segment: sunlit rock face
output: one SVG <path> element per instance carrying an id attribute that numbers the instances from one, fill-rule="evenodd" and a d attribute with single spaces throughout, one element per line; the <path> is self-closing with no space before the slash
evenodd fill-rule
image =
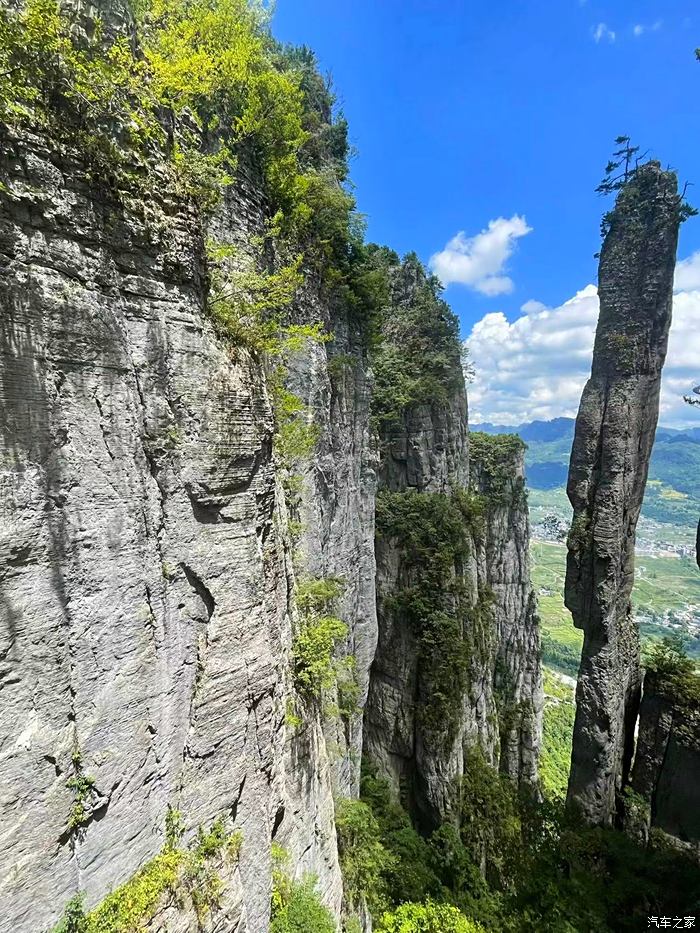
<path id="1" fill-rule="evenodd" d="M 334 795 L 358 793 L 363 701 L 376 639 L 373 521 L 376 453 L 369 426 L 370 380 L 362 336 L 343 305 L 330 307 L 313 286 L 304 290 L 292 312 L 298 321 L 320 320 L 335 340 L 309 347 L 290 362 L 289 384 L 306 402 L 318 432 L 314 455 L 304 464 L 299 505 L 303 529 L 293 551 L 288 510 L 273 454 L 274 421 L 268 383 L 259 360 L 241 346 L 234 352 L 214 334 L 206 309 L 208 287 L 201 220 L 192 207 L 156 190 L 148 202 L 123 198 L 99 178 L 88 178 L 79 153 L 57 149 L 47 137 L 2 131 L 0 203 L 0 679 L 0 781 L 0 900 L 4 925 L 21 933 L 49 929 L 78 890 L 92 907 L 161 851 L 169 806 L 182 813 L 185 845 L 218 818 L 243 837 L 239 860 L 221 873 L 226 891 L 213 929 L 259 932 L 269 925 L 272 840 L 286 848 L 295 874 L 315 874 L 322 899 L 339 916 L 342 892 L 334 822 Z M 346 651 L 354 653 L 359 708 L 349 722 L 322 725 L 318 710 L 294 728 L 288 722 L 294 579 L 299 573 L 342 579 L 339 613 L 349 627 Z M 207 231 L 243 250 L 265 229 L 261 180 L 241 159 L 238 176 Z M 197 916 L 185 906 L 164 905 L 151 929 L 198 930 Z M 109 3 L 102 11 L 106 29 L 130 32 L 128 13 Z M 73 828 L 77 776 L 88 783 L 80 825 Z M 328 368 L 333 353 L 343 356 L 344 367 Z"/>
<path id="2" fill-rule="evenodd" d="M 0 901 L 4 926 L 20 933 L 50 930 L 79 891 L 89 911 L 162 852 L 170 813 L 178 812 L 186 847 L 218 819 L 242 840 L 238 857 L 217 866 L 222 895 L 205 928 L 222 933 L 262 933 L 269 928 L 273 841 L 286 850 L 292 875 L 314 875 L 321 898 L 339 920 L 343 903 L 334 814 L 336 798 L 357 796 L 363 752 L 398 785 L 409 774 L 415 822 L 430 827 L 448 814 L 468 750 L 478 745 L 489 761 L 520 782 L 535 781 L 541 706 L 538 639 L 527 561 L 527 514 L 522 489 L 522 454 L 506 459 L 509 494 L 484 506 L 479 526 L 465 525 L 464 547 L 448 573 L 469 653 L 449 744 L 435 742 L 415 718 L 415 689 L 429 707 L 436 699 L 420 678 L 417 649 L 406 621 L 385 611 L 393 593 L 412 579 L 398 542 L 375 539 L 376 487 L 395 493 L 490 496 L 490 465 L 475 463 L 470 481 L 467 403 L 458 350 L 436 391 L 441 401 L 406 408 L 396 428 L 380 432 L 372 418 L 373 376 L 366 322 L 309 274 L 290 311 L 293 323 L 323 324 L 328 342 L 310 342 L 287 360 L 286 386 L 300 398 L 315 430 L 313 451 L 299 466 L 293 495 L 285 484 L 274 447 L 276 427 L 269 368 L 256 352 L 221 339 L 211 321 L 206 236 L 249 256 L 265 231 L 267 205 L 253 156 L 240 152 L 237 174 L 212 218 L 174 194 L 155 156 L 151 190 L 125 190 L 86 168 L 85 154 L 36 131 L 0 130 L 0 810 Z M 297 718 L 292 682 L 296 584 L 301 577 L 333 579 L 341 589 L 335 610 L 348 629 L 339 653 L 353 656 L 356 708 L 343 716 L 328 715 L 320 703 Z M 102 0 L 93 7 L 71 2 L 76 37 L 92 37 L 95 12 L 101 17 L 104 37 L 135 36 L 128 5 Z M 196 933 L 202 926 L 187 893 L 160 900 L 146 926 L 153 933 Z M 423 273 L 410 261 L 395 284 L 394 301 L 407 304 Z"/>
<path id="3" fill-rule="evenodd" d="M 569 538 L 565 598 L 576 625 L 585 633 L 577 693 L 577 709 L 568 800 L 590 824 L 612 825 L 618 813 L 618 795 L 626 780 L 631 760 L 640 686 L 638 631 L 629 607 L 634 575 L 634 543 L 658 416 L 661 371 L 665 360 L 671 315 L 673 278 L 680 218 L 676 176 L 653 162 L 643 165 L 618 197 L 601 253 L 599 275 L 600 314 L 596 336 L 591 376 L 584 390 L 577 419 L 567 490 L 575 513 Z"/>
<path id="4" fill-rule="evenodd" d="M 371 672 L 369 697 L 365 711 L 365 753 L 370 765 L 392 785 L 422 829 L 429 831 L 445 819 L 459 819 L 455 804 L 466 761 L 472 749 L 479 748 L 487 761 L 520 782 L 536 781 L 542 706 L 539 629 L 528 564 L 529 530 L 523 475 L 523 445 L 514 437 L 503 446 L 498 438 L 485 438 L 472 448 L 467 430 L 467 401 L 458 353 L 453 360 L 454 378 L 445 378 L 452 390 L 441 400 L 413 406 L 381 429 L 376 555 L 379 640 Z M 395 274 L 391 309 L 385 326 L 400 331 L 400 320 L 417 302 L 426 302 L 423 283 L 409 259 Z M 392 528 L 391 514 L 409 506 L 411 495 L 425 498 L 412 504 L 426 535 L 420 544 L 407 540 L 416 529 L 408 528 L 405 535 Z M 463 527 L 463 547 L 451 550 L 445 515 Z M 455 620 L 459 631 L 448 638 L 446 618 Z M 440 722 L 433 714 L 438 703 L 446 705 Z M 443 618 L 430 618 L 430 611 L 439 603 Z M 415 555 L 424 546 L 428 556 L 424 561 Z M 437 317 L 440 308 L 426 301 Z M 415 608 L 424 602 L 428 613 Z"/>

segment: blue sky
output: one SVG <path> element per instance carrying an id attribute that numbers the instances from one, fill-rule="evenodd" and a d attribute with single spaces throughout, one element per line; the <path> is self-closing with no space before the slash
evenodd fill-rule
<path id="1" fill-rule="evenodd" d="M 502 262 L 480 279 L 473 267 L 474 243 L 456 244 L 457 258 L 467 252 L 467 283 L 448 286 L 446 296 L 460 317 L 464 337 L 488 314 L 503 313 L 509 323 L 519 319 L 523 303 L 534 300 L 556 308 L 595 279 L 599 220 L 605 204 L 594 192 L 616 135 L 625 133 L 698 186 L 689 193 L 700 203 L 700 121 L 696 113 L 700 90 L 700 66 L 692 54 L 700 42 L 700 6 L 696 0 L 441 0 L 278 0 L 272 29 L 280 40 L 309 44 L 316 52 L 322 68 L 331 72 L 358 154 L 351 167 L 359 208 L 368 218 L 368 237 L 403 252 L 415 250 L 427 262 L 462 230 L 466 242 L 500 217 L 511 226 L 501 227 Z M 699 217 L 683 227 L 680 259 L 700 250 Z"/>

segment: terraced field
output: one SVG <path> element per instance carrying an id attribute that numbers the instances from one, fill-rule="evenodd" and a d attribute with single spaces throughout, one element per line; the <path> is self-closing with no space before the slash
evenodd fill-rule
<path id="1" fill-rule="evenodd" d="M 687 637 L 689 653 L 700 658 L 700 572 L 692 559 L 676 556 L 659 556 L 643 553 L 636 557 L 636 579 L 632 597 L 636 617 L 639 621 L 643 640 L 660 637 L 671 632 L 680 632 Z M 561 542 L 533 540 L 531 547 L 532 577 L 537 595 L 543 635 L 543 656 L 546 663 L 570 675 L 576 675 L 583 634 L 574 627 L 563 598 L 566 554 L 566 546 Z"/>

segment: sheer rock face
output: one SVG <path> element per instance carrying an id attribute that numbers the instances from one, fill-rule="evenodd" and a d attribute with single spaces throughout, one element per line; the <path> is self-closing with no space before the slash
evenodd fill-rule
<path id="1" fill-rule="evenodd" d="M 420 662 L 420 650 L 412 623 L 395 607 L 395 594 L 415 585 L 417 572 L 399 539 L 378 537 L 376 543 L 379 640 L 371 675 L 369 696 L 365 712 L 365 750 L 369 760 L 402 797 L 422 828 L 430 830 L 453 811 L 456 785 L 464 771 L 466 759 L 471 749 L 479 747 L 487 760 L 517 780 L 535 782 L 541 733 L 542 693 L 539 654 L 539 626 L 529 574 L 529 530 L 523 478 L 523 445 L 499 465 L 509 474 L 503 499 L 487 503 L 481 534 L 469 528 L 468 557 L 455 563 L 452 579 L 461 585 L 465 600 L 454 607 L 464 618 L 464 637 L 469 647 L 469 667 L 456 730 L 447 743 L 424 726 L 420 712 L 426 688 Z M 466 396 L 462 386 L 444 405 L 423 406 L 406 414 L 403 425 L 383 436 L 380 486 L 392 492 L 418 491 L 444 493 L 468 489 L 487 496 L 493 482 L 488 465 L 470 460 Z"/>
<path id="2" fill-rule="evenodd" d="M 357 711 L 349 720 L 330 717 L 324 725 L 328 742 L 335 749 L 332 766 L 334 787 L 340 796 L 358 797 L 362 746 L 362 713 L 369 685 L 369 672 L 377 642 L 374 535 L 374 517 L 377 480 L 377 449 L 370 428 L 371 383 L 361 334 L 342 308 L 329 311 L 310 295 L 304 302 L 306 315 L 312 309 L 315 320 L 324 320 L 334 340 L 324 345 L 310 345 L 290 363 L 289 385 L 306 403 L 320 434 L 314 453 L 304 470 L 300 515 L 303 529 L 296 559 L 297 571 L 314 577 L 337 578 L 343 585 L 336 611 L 349 628 L 344 652 L 354 657 L 353 669 L 358 690 Z"/>
<path id="3" fill-rule="evenodd" d="M 530 537 L 524 475 L 524 447 L 515 437 L 494 461 L 492 451 L 501 438 L 485 439 L 492 456 L 482 457 L 475 444 L 471 447 L 470 470 L 472 487 L 484 496 L 487 502 L 483 537 L 480 543 L 480 561 L 492 599 L 492 609 L 496 632 L 495 643 L 494 686 L 498 712 L 500 740 L 499 766 L 501 771 L 520 783 L 533 784 L 537 781 L 537 768 L 542 732 L 543 697 L 540 652 L 540 633 L 535 596 L 530 579 L 529 541 Z"/>
<path id="4" fill-rule="evenodd" d="M 294 870 L 315 872 L 325 902 L 339 911 L 341 892 L 333 818 L 333 782 L 325 738 L 314 716 L 293 734 L 286 726 L 293 576 L 285 506 L 272 461 L 273 419 L 263 373 L 244 349 L 232 356 L 215 337 L 206 318 L 201 234 L 195 216 L 181 205 L 160 200 L 149 217 L 126 211 L 67 157 L 59 159 L 40 138 L 3 139 L 1 173 L 13 195 L 0 194 L 0 491 L 0 635 L 2 639 L 0 900 L 6 925 L 19 933 L 49 928 L 78 889 L 93 906 L 160 850 L 168 804 L 183 812 L 187 840 L 221 816 L 244 835 L 240 862 L 231 874 L 218 929 L 265 930 L 269 913 L 271 838 L 289 849 Z M 307 525 L 314 572 L 324 568 L 345 577 L 344 607 L 365 676 L 373 646 L 373 553 L 357 500 L 366 495 L 371 508 L 373 475 L 368 437 L 367 381 L 360 360 L 334 395 L 319 393 L 320 457 L 308 470 L 326 475 L 328 485 L 308 490 L 320 519 Z M 228 197 L 218 221 L 217 237 L 248 240 L 263 218 L 256 184 L 246 179 Z M 71 833 L 68 827 L 76 792 L 68 784 L 78 771 L 94 781 L 84 826 Z M 152 928 L 197 930 L 195 914 L 185 912 Z M 302 382 L 328 385 L 324 350 Z"/>
<path id="5" fill-rule="evenodd" d="M 637 809 L 640 802 L 644 804 L 641 827 L 636 822 L 629 828 L 640 829 L 645 834 L 654 826 L 684 843 L 697 843 L 700 839 L 700 729 L 700 711 L 685 705 L 676 697 L 668 697 L 663 677 L 647 672 L 644 679 L 644 693 L 640 708 L 638 733 L 631 784 Z"/>
<path id="6" fill-rule="evenodd" d="M 380 468 L 381 487 L 391 491 L 414 489 L 424 492 L 447 492 L 454 486 L 458 488 L 467 487 L 469 472 L 467 426 L 467 403 L 465 391 L 456 393 L 445 406 L 420 405 L 405 412 L 402 428 L 388 432 L 384 439 Z"/>
<path id="7" fill-rule="evenodd" d="M 360 335 L 343 307 L 328 307 L 312 287 L 298 299 L 298 321 L 322 320 L 335 339 L 328 345 L 308 347 L 290 366 L 290 386 L 308 403 L 319 437 L 304 472 L 300 509 L 304 531 L 293 565 L 287 510 L 272 458 L 273 416 L 262 367 L 243 347 L 232 354 L 215 335 L 207 318 L 202 232 L 196 212 L 164 195 L 130 211 L 96 181 L 88 183 L 80 159 L 54 154 L 50 141 L 27 135 L 2 138 L 0 173 L 10 192 L 0 191 L 0 658 L 1 709 L 0 892 L 4 921 L 19 933 L 50 927 L 76 891 L 85 891 L 90 908 L 160 851 L 168 805 L 183 812 L 186 842 L 220 816 L 244 836 L 239 865 L 231 872 L 217 929 L 254 933 L 267 929 L 271 882 L 270 843 L 273 838 L 288 850 L 293 871 L 315 874 L 323 900 L 339 914 L 341 895 L 332 795 L 357 793 L 363 716 L 323 733 L 316 710 L 296 730 L 286 726 L 295 573 L 342 578 L 344 588 L 338 611 L 349 627 L 347 650 L 355 654 L 361 706 L 376 641 L 373 526 L 376 452 L 369 429 L 370 381 Z M 207 232 L 244 252 L 263 229 L 262 185 L 241 159 L 239 177 Z M 68 832 L 75 791 L 67 786 L 78 770 L 93 781 L 85 827 Z M 195 913 L 170 907 L 153 929 L 198 930 Z M 123 30 L 120 8 L 103 9 L 108 27 Z M 342 355 L 343 367 L 328 367 L 332 353 Z"/>
<path id="8" fill-rule="evenodd" d="M 369 693 L 365 713 L 364 753 L 381 777 L 386 777 L 420 826 L 431 830 L 451 808 L 455 779 L 463 773 L 464 763 L 463 735 L 468 728 L 474 742 L 478 734 L 490 760 L 496 743 L 494 699 L 489 684 L 473 686 L 479 694 L 478 710 L 469 710 L 469 723 L 461 716 L 457 733 L 446 743 L 433 735 L 423 722 L 420 709 L 428 700 L 429 686 L 420 662 L 420 647 L 413 621 L 394 604 L 396 595 L 416 586 L 421 568 L 416 567 L 400 540 L 379 534 L 375 540 L 378 643 L 371 671 Z M 457 353 L 446 377 L 455 387 L 441 403 L 416 404 L 403 411 L 401 418 L 380 428 L 379 489 L 391 493 L 414 492 L 449 496 L 453 490 L 467 488 L 469 467 L 467 395 Z M 424 275 L 410 259 L 394 270 L 390 312 L 386 319 L 392 342 L 401 347 L 401 327 L 394 326 L 425 293 Z M 445 589 L 459 580 L 464 583 L 465 602 L 473 606 L 478 598 L 476 562 L 472 556 L 466 563 L 458 562 L 444 576 Z"/>
<path id="9" fill-rule="evenodd" d="M 676 175 L 662 171 L 657 162 L 640 167 L 633 181 L 620 193 L 601 253 L 599 276 L 600 309 L 591 376 L 584 390 L 577 419 L 568 480 L 568 494 L 574 510 L 567 563 L 566 602 L 576 625 L 585 632 L 577 692 L 577 710 L 568 798 L 590 824 L 612 824 L 616 814 L 616 796 L 625 781 L 630 764 L 640 685 L 638 632 L 631 615 L 630 596 L 633 583 L 635 532 L 643 497 L 658 415 L 661 370 L 665 359 L 671 315 L 673 277 L 679 224 Z"/>
<path id="10" fill-rule="evenodd" d="M 212 932 L 264 933 L 269 923 L 272 839 L 288 850 L 293 872 L 315 874 L 324 902 L 339 916 L 342 896 L 332 798 L 357 793 L 364 705 L 377 638 L 375 578 L 388 598 L 399 559 L 395 551 L 378 549 L 379 573 L 375 575 L 374 516 L 379 459 L 370 426 L 371 377 L 361 336 L 346 308 L 331 306 L 309 285 L 293 310 L 299 322 L 323 320 L 334 340 L 308 348 L 289 363 L 289 385 L 307 404 L 320 436 L 302 477 L 300 543 L 293 544 L 286 498 L 275 471 L 271 401 L 261 365 L 244 347 L 233 352 L 215 335 L 206 312 L 207 283 L 201 223 L 195 211 L 169 195 L 165 179 L 147 200 L 123 202 L 97 178 L 89 179 L 79 153 L 61 151 L 41 136 L 9 134 L 3 127 L 0 152 L 0 250 L 0 812 L 0 903 L 6 928 L 25 933 L 52 928 L 70 898 L 81 890 L 90 909 L 161 851 L 168 807 L 181 811 L 186 843 L 220 817 L 243 837 L 239 861 L 217 869 L 224 884 L 221 905 L 210 918 Z M 360 710 L 348 724 L 322 723 L 312 710 L 296 730 L 286 725 L 296 573 L 343 580 L 338 613 L 348 625 L 347 651 L 355 656 Z M 467 398 L 462 385 L 445 405 L 416 407 L 388 443 L 381 465 L 385 488 L 446 491 L 468 485 Z M 436 813 L 447 812 L 452 778 L 461 772 L 464 748 L 478 741 L 495 763 L 499 747 L 493 686 L 495 655 L 473 669 L 458 742 L 446 756 L 434 754 L 405 726 Z M 244 252 L 262 231 L 265 213 L 259 181 L 242 156 L 237 184 L 230 188 L 207 232 Z M 369 717 L 375 749 L 393 748 L 411 714 L 411 647 L 407 645 L 395 683 L 377 693 L 385 712 Z M 201 927 L 186 896 L 181 904 L 169 899 L 147 926 L 154 933 L 193 933 Z M 473 602 L 497 555 L 474 552 L 460 572 Z M 130 15 L 120 0 L 99 0 L 105 34 L 130 33 Z M 80 826 L 70 829 L 80 775 L 89 782 Z M 81 29 L 95 11 L 70 0 Z M 390 664 L 394 647 L 385 640 L 378 669 Z"/>
<path id="11" fill-rule="evenodd" d="M 404 801 L 421 825 L 433 828 L 450 809 L 455 778 L 463 773 L 464 757 L 461 736 L 467 724 L 461 723 L 460 734 L 447 747 L 435 741 L 421 723 L 417 704 L 424 699 L 417 638 L 411 623 L 392 606 L 393 595 L 416 584 L 415 575 L 399 540 L 378 537 L 376 541 L 376 581 L 379 639 L 371 673 L 369 696 L 365 710 L 365 753 L 380 775 L 389 779 L 397 794 L 402 793 Z M 406 414 L 402 425 L 383 438 L 380 472 L 381 486 L 391 492 L 421 491 L 450 494 L 454 475 L 466 477 L 468 468 L 467 395 L 463 389 L 444 406 L 421 406 Z M 489 684 L 483 690 L 474 683 L 480 694 L 479 710 L 474 712 L 472 730 L 479 734 L 492 760 L 496 736 L 489 719 L 496 711 Z M 465 581 L 470 601 L 474 603 L 478 595 L 475 564 L 471 560 L 467 566 L 454 568 L 455 577 L 459 574 Z"/>

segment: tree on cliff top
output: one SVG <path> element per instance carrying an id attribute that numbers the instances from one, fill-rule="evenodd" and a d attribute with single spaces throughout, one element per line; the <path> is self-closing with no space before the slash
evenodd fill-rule
<path id="1" fill-rule="evenodd" d="M 631 145 L 631 137 L 623 134 L 615 138 L 616 148 L 606 166 L 603 181 L 595 188 L 596 192 L 602 195 L 616 194 L 634 183 L 640 169 L 650 161 L 645 159 L 647 152 L 639 155 L 640 147 Z M 685 197 L 688 186 L 686 182 L 681 193 L 677 195 L 679 216 L 681 224 L 689 218 L 698 214 L 698 210 L 689 203 Z M 604 240 L 609 231 L 615 211 L 608 211 L 602 216 L 601 227 L 601 236 Z M 596 253 L 595 258 L 599 257 L 601 253 Z"/>

